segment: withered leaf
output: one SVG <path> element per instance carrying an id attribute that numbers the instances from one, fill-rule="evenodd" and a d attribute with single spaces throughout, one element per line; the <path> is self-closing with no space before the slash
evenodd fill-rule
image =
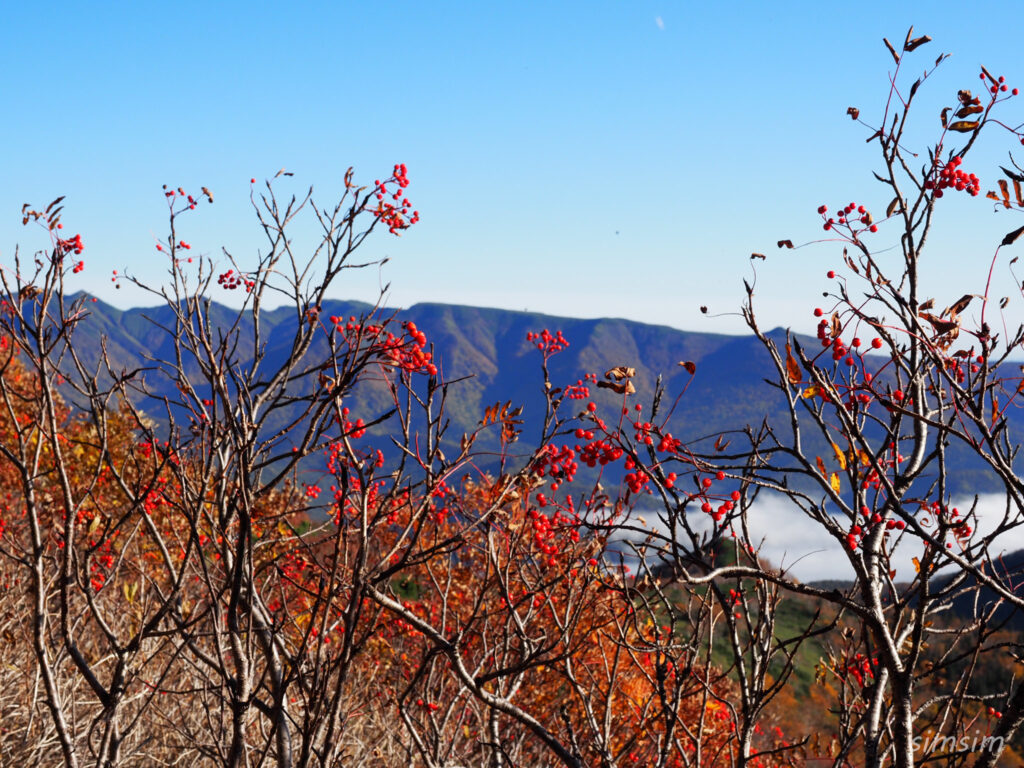
<path id="1" fill-rule="evenodd" d="M 942 313 L 943 316 L 958 315 L 962 313 L 964 309 L 968 306 L 975 295 L 971 294 L 965 294 Z"/>
<path id="2" fill-rule="evenodd" d="M 969 105 L 974 101 L 972 93 L 969 89 L 963 89 L 958 91 L 957 97 L 960 102 L 965 105 Z"/>
<path id="3" fill-rule="evenodd" d="M 694 375 L 696 371 L 697 367 L 695 363 L 691 361 L 680 361 L 679 365 L 684 367 L 690 375 Z"/>
<path id="4" fill-rule="evenodd" d="M 1005 208 L 1011 208 L 1007 181 L 1003 179 L 999 179 L 997 182 L 999 186 L 1003 204 Z"/>
<path id="5" fill-rule="evenodd" d="M 951 320 L 944 320 L 926 312 L 919 312 L 920 317 L 928 321 L 939 335 L 944 335 L 954 330 L 959 328 L 959 322 Z"/>
<path id="6" fill-rule="evenodd" d="M 838 338 L 842 332 L 842 326 L 840 322 L 838 313 L 834 312 L 830 318 L 831 324 L 830 334 L 832 339 Z"/>
<path id="7" fill-rule="evenodd" d="M 959 120 L 949 124 L 948 129 L 952 131 L 964 133 L 971 132 L 977 129 L 980 125 L 979 121 Z"/>
<path id="8" fill-rule="evenodd" d="M 780 240 L 776 243 L 778 248 L 782 248 L 784 247 L 788 249 L 793 249 L 794 247 L 793 242 L 788 239 L 784 240 Z"/>
<path id="9" fill-rule="evenodd" d="M 786 355 L 787 377 L 790 384 L 795 385 L 801 383 L 803 379 L 803 374 L 797 361 L 792 354 L 791 344 L 787 342 L 786 347 Z"/>
<path id="10" fill-rule="evenodd" d="M 1024 175 L 1019 174 L 1004 167 L 1000 165 L 1000 168 L 1009 179 L 1020 182 L 1024 182 Z"/>
<path id="11" fill-rule="evenodd" d="M 706 314 L 707 314 L 709 308 L 705 305 L 701 305 L 700 308 L 701 313 Z"/>
<path id="12" fill-rule="evenodd" d="M 893 57 L 896 64 L 899 64 L 900 59 L 895 49 L 889 41 L 885 38 L 883 38 L 883 42 Z"/>
<path id="13" fill-rule="evenodd" d="M 934 305 L 934 299 L 930 298 L 918 306 L 920 311 L 925 311 L 931 309 Z"/>
<path id="14" fill-rule="evenodd" d="M 752 253 L 750 257 L 752 259 L 757 259 L 766 260 L 766 256 L 764 254 L 760 253 Z"/>
<path id="15" fill-rule="evenodd" d="M 982 73 L 986 75 L 986 76 L 994 86 L 998 84 L 998 80 L 982 65 L 981 67 Z"/>
<path id="16" fill-rule="evenodd" d="M 982 113 L 984 110 L 983 106 L 971 104 L 963 107 L 956 112 L 956 117 L 961 118 L 969 117 L 969 115 Z"/>
<path id="17" fill-rule="evenodd" d="M 1013 244 L 1020 236 L 1024 231 L 1024 227 L 1020 227 L 1004 236 L 1003 240 L 1001 242 L 1001 246 L 1005 246 Z"/>
<path id="18" fill-rule="evenodd" d="M 1018 206 L 1024 207 L 1024 198 L 1022 198 L 1022 190 L 1021 181 L 1014 179 L 1013 182 L 1014 191 L 1016 199 Z"/>
<path id="19" fill-rule="evenodd" d="M 627 380 L 621 383 L 615 382 L 601 381 L 597 382 L 597 387 L 610 389 L 619 394 L 632 394 L 636 392 L 635 388 L 632 382 Z"/>
<path id="20" fill-rule="evenodd" d="M 909 41 L 904 45 L 904 51 L 911 52 L 917 48 L 931 41 L 933 39 L 929 36 L 925 35 Z"/>
<path id="21" fill-rule="evenodd" d="M 1009 301 L 1009 297 L 1003 297 L 1000 301 L 999 305 L 1001 310 L 1002 309 L 1004 308 L 1008 305 Z"/>
<path id="22" fill-rule="evenodd" d="M 613 379 L 617 381 L 634 377 L 637 374 L 635 368 L 624 366 L 617 366 L 610 369 L 604 374 L 606 379 Z"/>
<path id="23" fill-rule="evenodd" d="M 724 440 L 724 436 L 720 436 L 716 440 L 714 447 L 716 451 L 720 452 L 725 450 L 731 442 L 731 440 Z"/>
<path id="24" fill-rule="evenodd" d="M 940 116 L 941 124 L 943 128 L 947 127 L 947 115 L 950 110 L 950 107 L 946 107 L 941 110 Z"/>
<path id="25" fill-rule="evenodd" d="M 847 113 L 851 118 L 853 120 L 857 120 L 859 116 L 859 109 L 851 106 L 847 108 Z"/>

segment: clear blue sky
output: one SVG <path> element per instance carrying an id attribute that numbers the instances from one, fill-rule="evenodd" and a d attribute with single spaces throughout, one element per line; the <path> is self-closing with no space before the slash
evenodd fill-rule
<path id="1" fill-rule="evenodd" d="M 738 308 L 752 250 L 770 255 L 759 271 L 758 295 L 765 324 L 813 328 L 810 312 L 838 261 L 834 245 L 783 253 L 773 247 L 779 237 L 805 241 L 822 234 L 814 208 L 855 200 L 882 211 L 889 200 L 871 178 L 876 149 L 844 112 L 855 104 L 869 123 L 880 116 L 892 62 L 880 39 L 901 40 L 910 24 L 935 38 L 915 59 L 922 68 L 944 50 L 954 54 L 921 95 L 922 138 L 938 125 L 937 114 L 959 87 L 976 88 L 978 63 L 1024 87 L 1019 10 L 1014 4 L 913 3 L 687 3 L 664 0 L 486 3 L 424 3 L 20 3 L 6 7 L 0 33 L 0 172 L 0 257 L 9 262 L 16 243 L 29 250 L 44 244 L 40 233 L 20 227 L 20 206 L 67 194 L 65 224 L 87 244 L 81 287 L 121 307 L 152 302 L 136 292 L 111 289 L 110 270 L 128 267 L 149 280 L 159 280 L 164 266 L 153 244 L 167 223 L 161 185 L 212 188 L 217 202 L 186 223 L 183 235 L 198 250 L 216 254 L 225 246 L 242 261 L 262 244 L 249 205 L 249 177 L 268 178 L 283 166 L 296 174 L 281 191 L 313 185 L 322 204 L 337 194 L 348 165 L 367 183 L 402 161 L 409 167 L 410 195 L 423 220 L 399 240 L 382 233 L 367 249 L 368 255 L 392 257 L 382 275 L 366 272 L 338 286 L 339 298 L 373 299 L 380 281 L 389 281 L 391 306 L 433 301 L 508 307 L 577 316 L 619 316 L 691 329 L 737 331 L 737 319 L 703 317 L 698 305 L 729 313 Z M 949 222 L 932 241 L 939 291 L 980 290 L 994 243 L 1023 221 L 962 196 L 948 198 Z M 1011 143 L 1001 137 L 971 165 L 988 189 Z M 1023 97 L 1003 108 L 1008 121 L 1024 121 Z M 894 244 L 896 232 L 883 229 L 877 243 Z"/>

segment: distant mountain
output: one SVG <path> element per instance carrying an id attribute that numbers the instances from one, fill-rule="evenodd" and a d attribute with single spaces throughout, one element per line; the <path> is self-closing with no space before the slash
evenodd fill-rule
<path id="1" fill-rule="evenodd" d="M 783 429 L 789 423 L 780 394 L 763 382 L 774 373 L 768 354 L 754 337 L 691 332 L 620 319 L 578 319 L 499 309 L 426 303 L 396 311 L 398 320 L 413 320 L 434 346 L 434 356 L 446 380 L 464 379 L 452 386 L 447 407 L 452 441 L 475 428 L 489 404 L 508 401 L 524 407 L 523 450 L 537 441 L 544 408 L 540 355 L 526 339 L 527 331 L 561 330 L 571 345 L 552 358 L 549 368 L 554 386 L 571 385 L 590 371 L 601 376 L 608 368 L 621 365 L 635 367 L 637 395 L 630 399 L 648 408 L 658 374 L 663 375 L 667 393 L 659 411 L 663 419 L 676 396 L 688 385 L 666 427 L 686 443 L 767 420 Z M 117 368 L 157 367 L 173 358 L 173 317 L 168 307 L 119 310 L 101 301 L 86 303 L 88 314 L 75 329 L 74 343 L 80 357 L 95 366 L 104 349 Z M 287 357 L 299 318 L 294 309 L 282 308 L 261 313 L 260 343 L 266 346 L 268 363 L 273 364 Z M 949 465 L 954 467 L 947 489 L 954 493 L 994 490 L 996 485 L 972 455 L 954 448 Z M 238 321 L 241 360 L 251 357 L 256 332 L 251 317 L 214 303 L 213 321 L 223 329 Z M 369 386 L 356 391 L 348 404 L 353 413 L 368 420 L 388 408 L 384 388 Z M 322 305 L 321 316 L 359 316 L 371 308 L 367 303 L 329 300 Z M 178 391 L 174 378 L 153 370 L 145 374 L 152 390 L 173 399 Z M 622 398 L 605 390 L 590 390 L 604 414 L 612 413 Z M 698 368 L 693 378 L 679 362 L 692 361 Z M 828 459 L 830 447 L 809 445 Z M 779 328 L 769 334 L 781 343 L 785 333 Z M 186 372 L 195 376 L 196 366 L 186 360 Z M 483 438 L 477 447 L 497 447 Z"/>

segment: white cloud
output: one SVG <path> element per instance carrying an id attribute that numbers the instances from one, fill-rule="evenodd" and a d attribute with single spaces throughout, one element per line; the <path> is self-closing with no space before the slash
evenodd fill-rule
<path id="1" fill-rule="evenodd" d="M 774 565 L 786 568 L 791 575 L 803 581 L 830 579 L 852 579 L 853 572 L 842 543 L 835 541 L 822 526 L 806 516 L 800 509 L 780 496 L 761 498 L 749 512 L 748 525 L 755 544 L 761 543 L 760 555 Z M 1005 497 L 999 493 L 979 496 L 974 525 L 976 536 L 986 535 L 1002 523 L 1005 512 Z M 910 580 L 914 574 L 912 558 L 922 556 L 921 541 L 905 535 L 891 555 L 891 568 L 897 571 L 897 581 Z M 991 549 L 993 557 L 1024 549 L 1024 519 L 1018 517 L 1020 525 L 1000 535 L 994 542 Z M 710 517 L 695 511 L 690 517 L 692 525 L 700 532 L 710 529 Z M 663 530 L 655 510 L 637 512 L 651 525 Z M 972 500 L 961 500 L 952 504 L 965 514 L 970 510 Z"/>
<path id="2" fill-rule="evenodd" d="M 665 27 L 664 22 L 661 16 L 657 16 L 655 19 L 655 22 L 659 29 L 664 30 Z"/>

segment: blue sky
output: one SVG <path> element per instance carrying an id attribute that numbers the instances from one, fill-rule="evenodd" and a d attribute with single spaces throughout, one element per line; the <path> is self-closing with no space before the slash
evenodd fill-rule
<path id="1" fill-rule="evenodd" d="M 127 268 L 156 283 L 166 267 L 153 245 L 167 225 L 161 184 L 213 189 L 217 201 L 182 226 L 193 249 L 217 255 L 224 246 L 243 262 L 263 244 L 249 205 L 249 178 L 266 179 L 283 167 L 296 174 L 277 187 L 284 193 L 313 186 L 322 205 L 338 195 L 347 166 L 368 183 L 402 161 L 409 167 L 409 193 L 423 220 L 399 240 L 382 233 L 367 244 L 367 255 L 392 257 L 385 270 L 356 274 L 337 287 L 337 297 L 372 300 L 381 282 L 389 282 L 392 307 L 432 301 L 507 307 L 576 316 L 619 316 L 695 330 L 740 331 L 737 316 L 702 317 L 701 303 L 717 314 L 737 311 L 753 250 L 770 256 L 758 269 L 758 302 L 763 324 L 812 329 L 827 270 L 839 266 L 837 245 L 822 245 L 783 254 L 773 247 L 780 237 L 805 242 L 822 234 L 815 207 L 854 200 L 883 211 L 889 199 L 871 177 L 876 149 L 844 112 L 855 104 L 869 123 L 880 116 L 892 62 L 880 38 L 901 41 L 909 25 L 935 39 L 914 60 L 921 69 L 943 51 L 954 53 L 920 96 L 920 145 L 938 131 L 938 112 L 961 87 L 976 88 L 979 63 L 1024 86 L 1019 50 L 1019 13 L 1012 4 L 889 4 L 614 2 L 434 3 L 63 3 L 11 6 L 0 29 L 0 172 L 0 259 L 10 262 L 16 243 L 29 250 L 43 246 L 42 233 L 21 227 L 20 206 L 67 195 L 65 221 L 86 243 L 80 286 L 119 306 L 153 303 L 137 291 L 112 289 L 110 270 Z M 961 195 L 947 197 L 929 257 L 939 304 L 948 292 L 981 291 L 993 247 L 1021 218 Z M 990 189 L 1012 139 L 994 133 L 969 166 Z M 1009 123 L 1024 121 L 1023 97 L 1002 107 Z M 885 227 L 877 236 L 880 247 L 896 244 L 897 231 Z M 1003 263 L 996 280 L 1010 280 Z"/>

